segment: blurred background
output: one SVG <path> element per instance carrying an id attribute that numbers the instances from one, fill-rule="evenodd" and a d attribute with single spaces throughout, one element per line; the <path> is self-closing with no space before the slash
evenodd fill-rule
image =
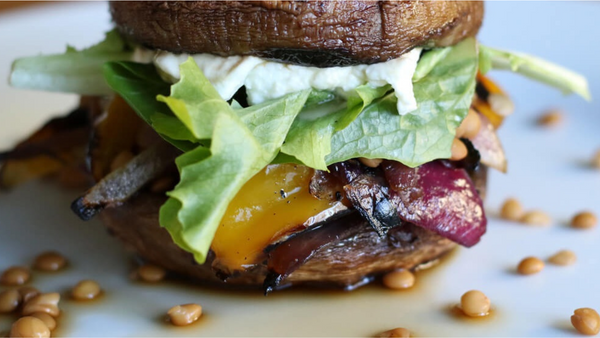
<path id="1" fill-rule="evenodd" d="M 41 1 L 0 1 L 0 11 L 7 11 L 12 9 L 25 7 L 34 5 L 38 5 L 45 2 Z"/>

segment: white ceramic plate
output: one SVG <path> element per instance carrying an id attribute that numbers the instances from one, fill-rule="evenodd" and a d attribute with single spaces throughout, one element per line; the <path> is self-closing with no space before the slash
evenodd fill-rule
<path id="1" fill-rule="evenodd" d="M 72 261 L 71 268 L 58 274 L 34 274 L 32 284 L 45 291 L 66 291 L 80 279 L 89 278 L 98 280 L 106 292 L 101 300 L 86 305 L 64 299 L 61 304 L 64 311 L 57 336 L 369 336 L 394 327 L 407 327 L 420 336 L 571 336 L 576 334 L 569 325 L 569 318 L 573 310 L 580 307 L 600 308 L 600 261 L 599 230 L 575 231 L 565 225 L 573 214 L 585 208 L 600 214 L 600 173 L 584 165 L 600 145 L 600 106 L 597 102 L 587 103 L 576 97 L 565 98 L 553 90 L 511 74 L 495 73 L 494 77 L 513 95 L 518 111 L 506 121 L 500 133 L 510 160 L 509 174 L 491 173 L 487 203 L 490 220 L 488 233 L 474 249 L 460 249 L 449 261 L 423 276 L 413 291 L 395 292 L 369 286 L 352 293 L 330 292 L 282 292 L 266 297 L 256 294 L 231 293 L 166 283 L 156 286 L 134 284 L 128 279 L 129 257 L 117 242 L 108 236 L 99 222 L 82 223 L 67 208 L 76 194 L 56 190 L 53 185 L 36 182 L 25 185 L 8 194 L 0 193 L 0 269 L 17 264 L 30 264 L 36 253 L 49 249 L 60 250 Z M 600 98 L 600 64 L 597 29 L 600 7 L 599 3 L 539 2 L 494 2 L 487 5 L 486 18 L 480 39 L 485 44 L 536 54 L 586 74 L 595 97 Z M 7 79 L 11 60 L 20 56 L 62 51 L 67 43 L 81 47 L 97 42 L 111 25 L 105 3 L 44 4 L 43 7 L 0 14 L 0 79 Z M 66 112 L 77 101 L 74 96 L 13 90 L 1 82 L 0 87 L 0 147 L 7 148 L 51 116 Z M 548 228 L 528 227 L 501 221 L 493 217 L 502 201 L 509 196 L 517 196 L 526 207 L 547 210 L 555 220 Z M 493 301 L 494 315 L 488 321 L 458 320 L 446 311 L 468 289 L 482 289 Z M 538 275 L 523 278 L 512 271 L 521 258 L 531 255 L 545 258 L 562 248 L 574 250 L 578 256 L 577 264 L 570 267 L 549 266 Z M 197 302 L 203 305 L 206 315 L 197 325 L 182 330 L 161 323 L 160 318 L 174 304 Z M 539 128 L 533 122 L 537 114 L 547 107 L 561 107 L 567 112 L 565 125 L 553 130 Z M 0 317 L 0 331 L 8 329 L 12 317 Z"/>

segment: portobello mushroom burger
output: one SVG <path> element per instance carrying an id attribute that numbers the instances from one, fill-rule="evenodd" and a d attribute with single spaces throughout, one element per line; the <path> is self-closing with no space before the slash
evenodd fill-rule
<path id="1" fill-rule="evenodd" d="M 81 106 L 67 116 L 50 121 L 39 131 L 3 155 L 0 184 L 7 188 L 31 178 L 83 169 L 94 180 L 71 207 L 84 221 L 98 215 L 112 233 L 136 251 L 143 259 L 201 282 L 235 286 L 262 287 L 266 292 L 292 285 L 324 285 L 352 289 L 395 269 L 416 269 L 459 246 L 470 247 L 478 243 L 487 230 L 483 202 L 488 168 L 505 172 L 507 163 L 496 130 L 514 108 L 508 96 L 485 75 L 492 69 L 511 70 L 570 93 L 590 98 L 584 77 L 533 56 L 493 49 L 478 43 L 475 37 L 483 21 L 484 3 L 477 1 L 116 1 L 109 4 L 115 27 L 101 43 L 83 50 L 68 49 L 64 54 L 27 57 L 14 61 L 10 81 L 13 87 L 81 93 Z"/>

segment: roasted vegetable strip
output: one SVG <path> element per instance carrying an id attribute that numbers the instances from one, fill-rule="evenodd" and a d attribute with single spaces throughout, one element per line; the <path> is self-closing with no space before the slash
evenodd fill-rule
<path id="1" fill-rule="evenodd" d="M 141 153 L 134 158 L 124 166 L 108 175 L 89 190 L 84 195 L 73 202 L 71 208 L 81 219 L 88 220 L 95 216 L 97 212 L 110 205 L 114 205 L 125 201 L 144 186 L 148 182 L 158 177 L 167 167 L 173 163 L 175 159 L 180 153 L 175 148 L 164 142 L 160 142 Z"/>
<path id="2" fill-rule="evenodd" d="M 90 110 L 86 108 L 78 108 L 65 117 L 55 118 L 49 121 L 40 129 L 24 141 L 20 143 L 11 151 L 0 153 L 0 161 L 4 162 L 0 171 L 0 188 L 9 189 L 29 180 L 53 174 L 66 167 L 71 167 L 83 164 L 86 149 L 89 138 L 90 122 L 89 118 Z"/>
<path id="3" fill-rule="evenodd" d="M 330 219 L 320 225 L 303 232 L 301 232 L 277 246 L 274 250 L 269 253 L 268 267 L 269 271 L 264 281 L 263 288 L 266 294 L 276 289 L 283 280 L 290 274 L 301 266 L 319 249 L 337 239 L 346 237 L 348 231 L 357 226 L 365 226 L 365 220 L 355 211 L 341 212 L 335 219 Z"/>

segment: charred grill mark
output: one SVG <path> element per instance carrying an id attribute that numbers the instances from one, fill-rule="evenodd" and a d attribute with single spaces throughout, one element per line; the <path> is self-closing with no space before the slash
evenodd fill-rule
<path id="1" fill-rule="evenodd" d="M 389 201 L 388 188 L 383 180 L 368 175 L 364 175 L 344 187 L 347 197 L 353 204 L 363 218 L 367 220 L 380 237 L 385 237 L 389 229 L 402 224 L 402 222 L 398 215 L 396 207 Z"/>
<path id="2" fill-rule="evenodd" d="M 104 208 L 108 204 L 93 204 L 86 201 L 84 197 L 80 197 L 73 201 L 70 207 L 73 212 L 82 220 L 87 221 L 91 219 Z"/>
<path id="3" fill-rule="evenodd" d="M 344 183 L 344 191 L 346 196 L 352 203 L 364 219 L 366 219 L 376 232 L 383 238 L 389 229 L 401 225 L 402 221 L 398 215 L 397 209 L 389 200 L 388 186 L 382 174 L 378 169 L 365 167 L 357 161 L 353 160 L 335 164 L 329 167 L 331 173 Z"/>
<path id="4" fill-rule="evenodd" d="M 341 192 L 343 188 L 343 184 L 333 175 L 327 172 L 319 170 L 315 170 L 310 182 L 309 187 L 309 191 L 311 195 L 318 199 L 325 199 L 333 202 L 334 201 L 338 202 L 342 201 L 344 197 Z"/>
<path id="5" fill-rule="evenodd" d="M 478 150 L 474 147 L 472 142 L 466 138 L 459 138 L 465 145 L 468 151 L 467 155 L 463 160 L 452 162 L 456 167 L 465 169 L 469 172 L 475 171 L 480 165 L 481 156 Z"/>
<path id="6" fill-rule="evenodd" d="M 482 83 L 479 81 L 477 81 L 475 90 L 477 97 L 485 101 L 487 101 L 490 94 L 490 93 L 483 83 Z"/>

